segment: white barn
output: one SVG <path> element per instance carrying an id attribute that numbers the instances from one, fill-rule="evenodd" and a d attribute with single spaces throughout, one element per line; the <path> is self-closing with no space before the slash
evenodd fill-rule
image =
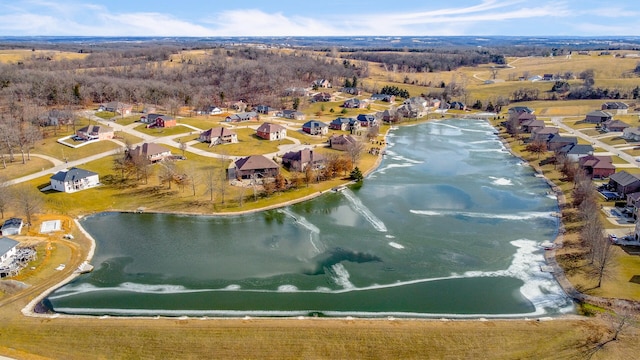
<path id="1" fill-rule="evenodd" d="M 24 224 L 21 218 L 10 218 L 5 221 L 2 226 L 0 230 L 1 234 L 6 236 L 7 235 L 19 235 L 21 231 Z"/>
<path id="2" fill-rule="evenodd" d="M 97 173 L 73 167 L 68 170 L 63 170 L 51 176 L 50 180 L 52 189 L 58 191 L 70 193 L 80 191 L 100 185 L 99 176 Z"/>

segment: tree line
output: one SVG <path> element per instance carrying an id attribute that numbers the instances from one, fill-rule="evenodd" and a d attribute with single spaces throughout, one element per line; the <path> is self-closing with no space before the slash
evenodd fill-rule
<path id="1" fill-rule="evenodd" d="M 8 103 L 28 100 L 40 106 L 86 105 L 92 103 L 115 101 L 161 105 L 172 102 L 179 106 L 201 107 L 230 100 L 241 100 L 253 104 L 266 103 L 274 107 L 285 106 L 285 89 L 292 87 L 307 87 L 316 78 L 324 78 L 334 82 L 341 79 L 367 76 L 367 69 L 354 66 L 345 67 L 339 60 L 299 53 L 288 54 L 252 48 L 218 48 L 206 50 L 204 55 L 197 57 L 188 57 L 177 53 L 178 49 L 169 47 L 155 48 L 151 47 L 145 49 L 92 53 L 83 59 L 65 60 L 45 60 L 34 58 L 11 64 L 0 64 L 0 96 Z"/>

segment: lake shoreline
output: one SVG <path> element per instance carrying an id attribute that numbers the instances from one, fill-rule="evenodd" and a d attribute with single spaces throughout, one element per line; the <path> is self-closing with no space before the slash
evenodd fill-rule
<path id="1" fill-rule="evenodd" d="M 287 206 L 312 199 L 325 193 L 332 190 L 328 190 L 319 192 L 291 201 L 264 208 L 231 213 L 218 214 L 214 213 L 209 214 L 181 212 L 170 212 L 154 211 L 149 213 L 184 215 L 208 216 L 212 217 L 237 216 L 259 212 Z M 60 313 L 50 314 L 36 314 L 33 310 L 36 304 L 42 301 L 52 292 L 75 278 L 79 274 L 74 274 L 69 277 L 39 296 L 22 311 L 34 316 L 51 316 L 55 317 L 62 316 L 84 316 L 82 315 L 64 315 Z M 76 219 L 76 224 L 80 230 L 87 238 L 91 243 L 91 250 L 87 257 L 87 261 L 91 261 L 95 247 L 95 241 L 80 224 Z M 383 158 L 384 149 L 377 158 L 376 164 L 367 170 L 367 176 L 378 168 Z M 515 315 L 506 315 L 505 317 L 521 319 L 537 315 L 527 314 L 519 314 Z M 114 210 L 108 212 L 121 213 L 135 213 L 132 211 L 120 211 Z M 431 315 L 425 315 L 425 319 L 443 316 L 436 314 Z M 486 316 L 476 315 L 469 318 L 483 318 Z M 486 317 L 499 318 L 504 316 L 495 316 L 489 315 Z M 386 141 L 388 131 L 385 135 L 385 149 L 386 147 Z M 83 315 L 86 316 L 95 317 L 100 315 Z M 519 158 L 517 155 L 510 151 L 512 155 Z M 456 316 L 452 316 L 449 318 L 461 318 Z M 424 317 L 416 316 L 419 319 Z M 563 291 L 567 293 L 563 286 Z M 405 318 L 415 318 L 409 316 Z M 141 316 L 132 316 L 138 318 Z M 417 124 L 409 124 L 412 125 L 419 125 Z M 349 184 L 348 181 L 345 185 Z M 126 314 L 124 317 L 128 317 Z M 222 316 L 225 318 L 228 316 Z"/>

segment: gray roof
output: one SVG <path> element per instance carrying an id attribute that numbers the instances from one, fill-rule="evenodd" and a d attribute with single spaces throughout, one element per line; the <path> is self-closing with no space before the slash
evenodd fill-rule
<path id="1" fill-rule="evenodd" d="M 567 154 L 577 154 L 575 155 L 584 154 L 589 154 L 593 153 L 594 150 L 592 145 L 584 144 L 573 144 L 567 152 Z"/>
<path id="2" fill-rule="evenodd" d="M 0 255 L 4 255 L 5 254 L 10 250 L 19 244 L 18 242 L 14 240 L 7 237 L 4 237 L 0 238 Z"/>
<path id="3" fill-rule="evenodd" d="M 97 174 L 97 173 L 86 170 L 73 167 L 66 171 L 60 171 L 53 175 L 50 179 L 65 182 L 73 181 L 86 178 Z"/>
<path id="4" fill-rule="evenodd" d="M 301 126 L 304 128 L 310 128 L 323 127 L 327 127 L 328 125 L 322 122 L 315 120 L 312 120 L 308 121 Z"/>
<path id="5" fill-rule="evenodd" d="M 12 227 L 19 228 L 23 223 L 22 219 L 18 218 L 11 218 L 9 219 L 8 219 L 3 223 L 2 228 L 3 229 L 11 228 Z"/>
<path id="6" fill-rule="evenodd" d="M 615 173 L 610 176 L 610 180 L 615 182 L 621 185 L 622 186 L 626 186 L 634 183 L 640 181 L 640 178 L 633 174 L 631 174 L 623 170 Z"/>
<path id="7" fill-rule="evenodd" d="M 610 118 L 613 116 L 611 113 L 604 111 L 600 110 L 596 110 L 588 113 L 587 116 L 597 117 Z"/>

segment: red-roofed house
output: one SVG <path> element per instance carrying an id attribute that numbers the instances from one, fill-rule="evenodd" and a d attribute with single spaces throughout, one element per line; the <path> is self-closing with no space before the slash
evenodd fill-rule
<path id="1" fill-rule="evenodd" d="M 612 164 L 612 160 L 610 156 L 601 156 L 587 155 L 579 158 L 579 166 L 586 171 L 587 174 L 591 175 L 592 178 L 606 178 L 615 173 L 616 167 Z"/>

